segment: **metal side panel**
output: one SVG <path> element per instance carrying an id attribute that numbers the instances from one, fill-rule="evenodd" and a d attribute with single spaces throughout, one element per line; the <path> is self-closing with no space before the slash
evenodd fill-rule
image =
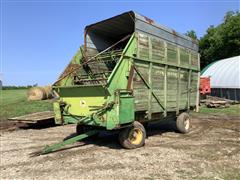
<path id="1" fill-rule="evenodd" d="M 186 48 L 190 49 L 194 51 L 198 51 L 198 45 L 197 41 L 195 41 L 188 37 L 176 32 L 175 30 L 165 27 L 156 23 L 152 20 L 144 16 L 135 13 L 135 32 L 139 32 L 144 33 L 150 35 L 154 37 L 157 37 L 171 43 L 176 44 L 185 48 Z"/>
<path id="2" fill-rule="evenodd" d="M 122 124 L 133 122 L 135 120 L 134 113 L 135 112 L 134 109 L 134 97 L 128 94 L 121 94 L 119 98 L 119 123 Z"/>

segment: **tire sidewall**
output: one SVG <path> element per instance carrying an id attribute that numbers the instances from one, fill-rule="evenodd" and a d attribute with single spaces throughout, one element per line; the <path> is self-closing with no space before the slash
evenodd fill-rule
<path id="1" fill-rule="evenodd" d="M 185 113 L 181 113 L 177 118 L 176 122 L 177 130 L 180 132 L 186 134 L 184 133 L 189 133 L 191 128 L 191 122 L 190 117 L 188 113 L 184 112 Z M 187 120 L 189 120 L 189 126 L 186 130 L 185 122 Z"/>
<path id="2" fill-rule="evenodd" d="M 132 126 L 129 127 L 121 130 L 119 134 L 119 141 L 122 146 L 127 149 L 133 149 L 138 148 L 144 146 L 146 137 L 146 132 L 144 126 L 140 123 L 136 121 L 135 121 Z M 136 145 L 137 144 L 132 144 L 129 138 L 129 135 L 133 129 L 137 129 L 136 128 L 141 130 L 142 134 L 142 138 L 140 143 Z"/>

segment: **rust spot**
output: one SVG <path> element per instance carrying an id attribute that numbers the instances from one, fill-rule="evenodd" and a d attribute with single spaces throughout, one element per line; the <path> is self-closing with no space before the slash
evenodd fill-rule
<path id="1" fill-rule="evenodd" d="M 131 90 L 132 88 L 132 84 L 134 73 L 134 69 L 132 65 L 129 73 L 127 88 L 127 90 Z"/>
<path id="2" fill-rule="evenodd" d="M 172 30 L 173 35 L 176 36 L 177 36 L 177 32 L 174 30 Z"/>
<path id="3" fill-rule="evenodd" d="M 153 24 L 155 22 L 153 20 L 149 18 L 144 16 L 145 20 L 150 24 Z"/>
<path id="4" fill-rule="evenodd" d="M 75 69 L 79 68 L 81 65 L 72 63 L 70 63 L 65 70 L 61 75 L 59 78 L 60 79 L 64 77 L 68 74 Z"/>

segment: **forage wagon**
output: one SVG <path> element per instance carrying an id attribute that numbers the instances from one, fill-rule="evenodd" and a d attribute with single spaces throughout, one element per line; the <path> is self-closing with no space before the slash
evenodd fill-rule
<path id="1" fill-rule="evenodd" d="M 55 83 L 54 82 L 53 88 L 60 98 L 54 104 L 55 124 L 61 124 L 76 123 L 77 136 L 56 144 L 48 146 L 43 149 L 42 153 L 47 153 L 97 133 L 102 130 L 119 131 L 119 142 L 125 148 L 131 149 L 143 146 L 145 142 L 146 132 L 143 124 L 155 120 L 174 119 L 178 130 L 183 133 L 189 132 L 190 128 L 190 118 L 188 114 L 189 111 L 196 108 L 198 103 L 199 73 L 200 68 L 199 63 L 198 42 L 171 29 L 158 24 L 152 20 L 135 12 L 130 11 L 88 26 L 86 26 L 84 33 L 84 44 L 80 49 Z"/>

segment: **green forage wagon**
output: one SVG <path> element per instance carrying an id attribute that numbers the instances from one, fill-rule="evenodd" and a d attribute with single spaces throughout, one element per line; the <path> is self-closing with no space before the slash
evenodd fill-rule
<path id="1" fill-rule="evenodd" d="M 175 118 L 178 130 L 183 133 L 189 132 L 190 128 L 190 119 L 188 114 L 189 110 L 196 108 L 198 103 L 199 73 L 200 68 L 199 63 L 198 42 L 173 30 L 158 24 L 152 20 L 135 12 L 130 11 L 100 22 L 86 26 L 84 33 L 84 44 L 80 49 L 54 85 L 54 89 L 60 98 L 54 104 L 55 124 L 64 124 L 73 123 L 77 124 L 77 136 L 56 144 L 45 147 L 42 153 L 47 153 L 58 149 L 67 144 L 73 143 L 77 141 L 95 134 L 102 130 L 118 130 L 120 144 L 125 148 L 131 149 L 140 147 L 144 145 L 146 136 L 146 131 L 143 124 L 156 120 Z"/>

